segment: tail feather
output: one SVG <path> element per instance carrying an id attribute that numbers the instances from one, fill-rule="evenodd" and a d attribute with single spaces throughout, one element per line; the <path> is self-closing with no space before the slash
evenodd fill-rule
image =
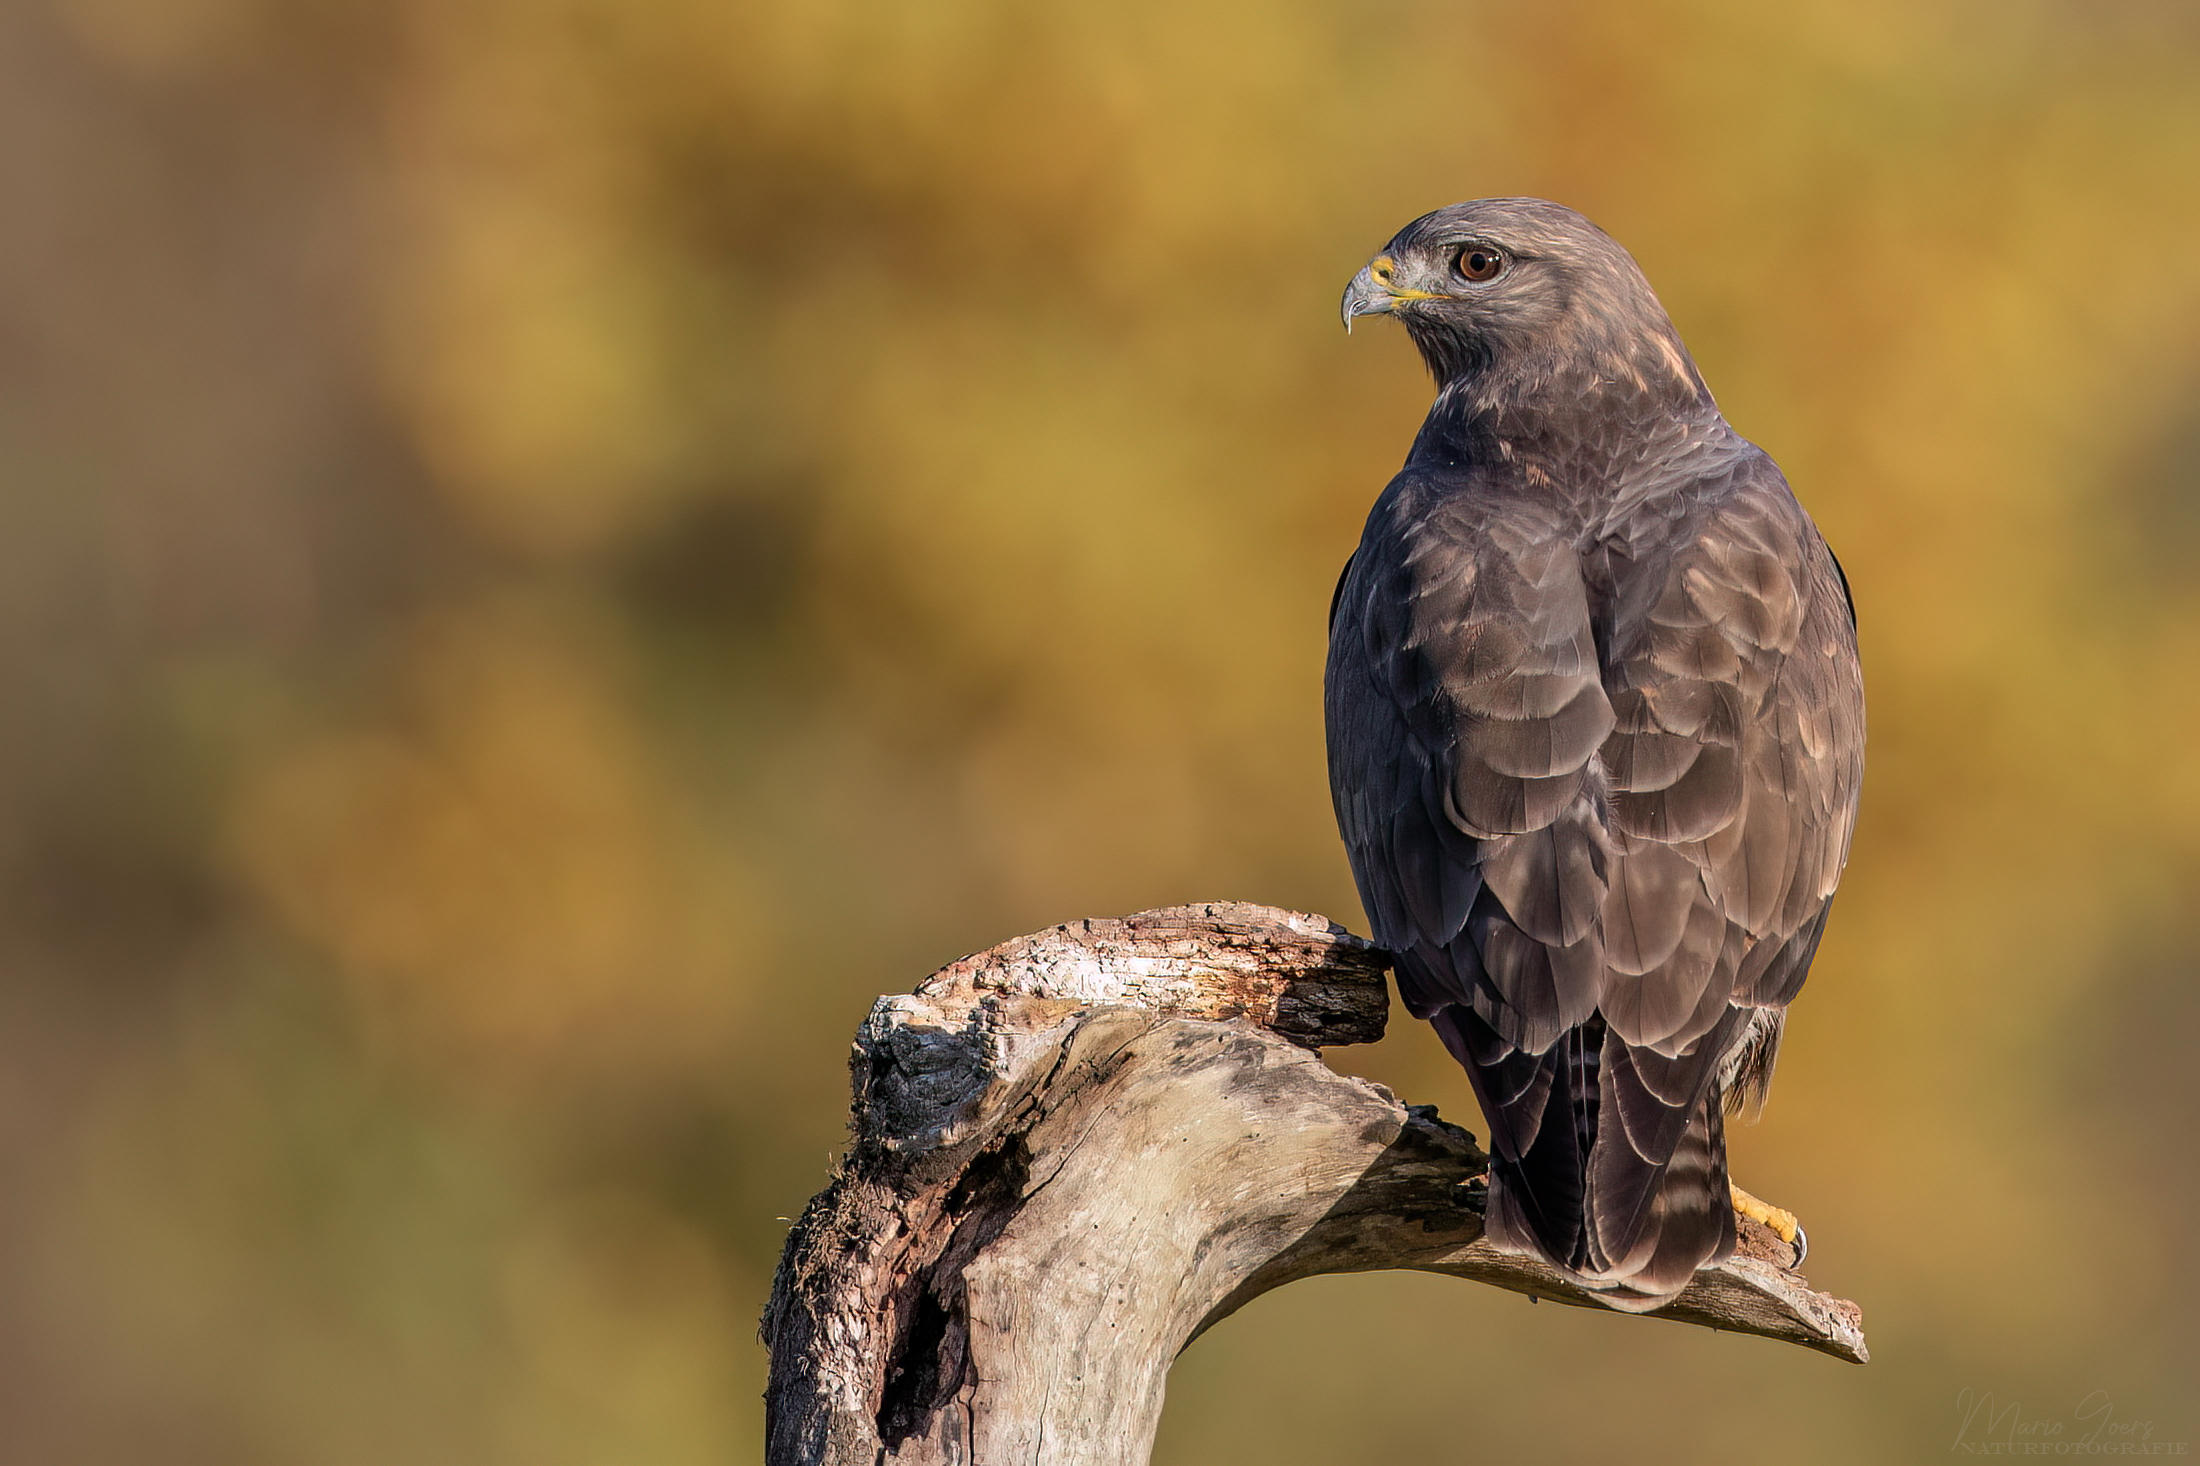
<path id="1" fill-rule="evenodd" d="M 1724 1023 L 1691 1055 L 1672 1061 L 1630 1048 L 1594 1016 L 1539 1055 L 1519 1051 L 1464 1005 L 1451 1005 L 1432 1015 L 1433 1026 L 1469 1075 L 1491 1129 L 1491 1166 L 1484 1232 L 1500 1250 L 1542 1258 L 1619 1310 L 1644 1311 L 1661 1306 L 1683 1290 L 1698 1270 L 1731 1254 L 1735 1233 L 1724 1155 L 1723 1108 L 1717 1091 L 1718 1053 L 1732 1037 Z"/>
<path id="2" fill-rule="evenodd" d="M 1599 1274 L 1582 1278 L 1608 1305 L 1622 1311 L 1645 1312 L 1664 1305 L 1685 1289 L 1700 1268 L 1725 1259 L 1735 1247 L 1736 1227 L 1724 1154 L 1722 1105 L 1708 1098 L 1689 1122 L 1655 1192 L 1630 1251 Z"/>
<path id="3" fill-rule="evenodd" d="M 1469 1076 L 1491 1130 L 1490 1184 L 1484 1231 L 1502 1249 L 1541 1256 L 1563 1267 L 1573 1267 L 1584 1257 L 1587 1159 L 1596 1128 L 1598 1046 L 1584 1042 L 1581 1032 L 1569 1033 L 1544 1054 L 1528 1054 L 1509 1046 L 1472 1009 L 1453 1005 L 1430 1020 Z"/>
<path id="4" fill-rule="evenodd" d="M 1681 1163 L 1691 1126 L 1700 1126 L 1719 1077 L 1718 1058 L 1747 1024 L 1747 1010 L 1732 1009 L 1692 1053 L 1673 1060 L 1624 1043 L 1615 1032 L 1605 1037 L 1604 1111 L 1615 1117 L 1590 1149 L 1590 1209 L 1599 1271 L 1621 1269 L 1619 1260 L 1636 1254 L 1645 1234 L 1658 1228 L 1656 1207 L 1685 1186 L 1705 1184 Z M 1723 1160 L 1723 1125 L 1714 1141 Z"/>

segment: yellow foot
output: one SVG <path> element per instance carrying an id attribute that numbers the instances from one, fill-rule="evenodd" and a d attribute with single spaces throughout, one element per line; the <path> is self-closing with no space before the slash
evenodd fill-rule
<path id="1" fill-rule="evenodd" d="M 1792 1267 L 1800 1267 L 1807 1254 L 1807 1237 L 1801 1224 L 1794 1214 L 1765 1202 L 1736 1186 L 1730 1185 L 1732 1206 L 1738 1214 L 1761 1223 L 1794 1248 Z"/>

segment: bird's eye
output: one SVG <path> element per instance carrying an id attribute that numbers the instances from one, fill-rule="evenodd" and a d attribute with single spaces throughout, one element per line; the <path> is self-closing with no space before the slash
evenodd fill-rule
<path id="1" fill-rule="evenodd" d="M 1505 259 L 1499 251 L 1486 246 L 1470 245 L 1461 251 L 1456 264 L 1457 272 L 1466 280 L 1477 283 L 1486 282 L 1496 277 L 1504 267 Z"/>

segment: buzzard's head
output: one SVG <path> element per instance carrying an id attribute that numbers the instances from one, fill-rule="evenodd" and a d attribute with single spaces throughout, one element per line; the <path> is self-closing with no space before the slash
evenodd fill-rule
<path id="1" fill-rule="evenodd" d="M 1641 386 L 1654 379 L 1701 393 L 1701 381 L 1643 274 L 1627 251 L 1588 220 L 1561 205 L 1526 197 L 1464 202 L 1430 213 L 1406 226 L 1355 277 L 1342 298 L 1342 315 L 1348 328 L 1357 315 L 1393 314 L 1404 324 L 1440 386 L 1473 376 L 1547 383 L 1573 365 Z"/>

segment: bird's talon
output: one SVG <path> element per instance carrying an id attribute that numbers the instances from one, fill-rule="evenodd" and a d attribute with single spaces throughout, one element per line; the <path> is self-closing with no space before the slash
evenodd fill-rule
<path id="1" fill-rule="evenodd" d="M 1765 1202 L 1738 1187 L 1730 1186 L 1733 1207 L 1737 1214 L 1762 1224 L 1791 1246 L 1795 1254 L 1790 1269 L 1800 1268 L 1808 1252 L 1807 1236 L 1799 1220 L 1793 1213 Z"/>

